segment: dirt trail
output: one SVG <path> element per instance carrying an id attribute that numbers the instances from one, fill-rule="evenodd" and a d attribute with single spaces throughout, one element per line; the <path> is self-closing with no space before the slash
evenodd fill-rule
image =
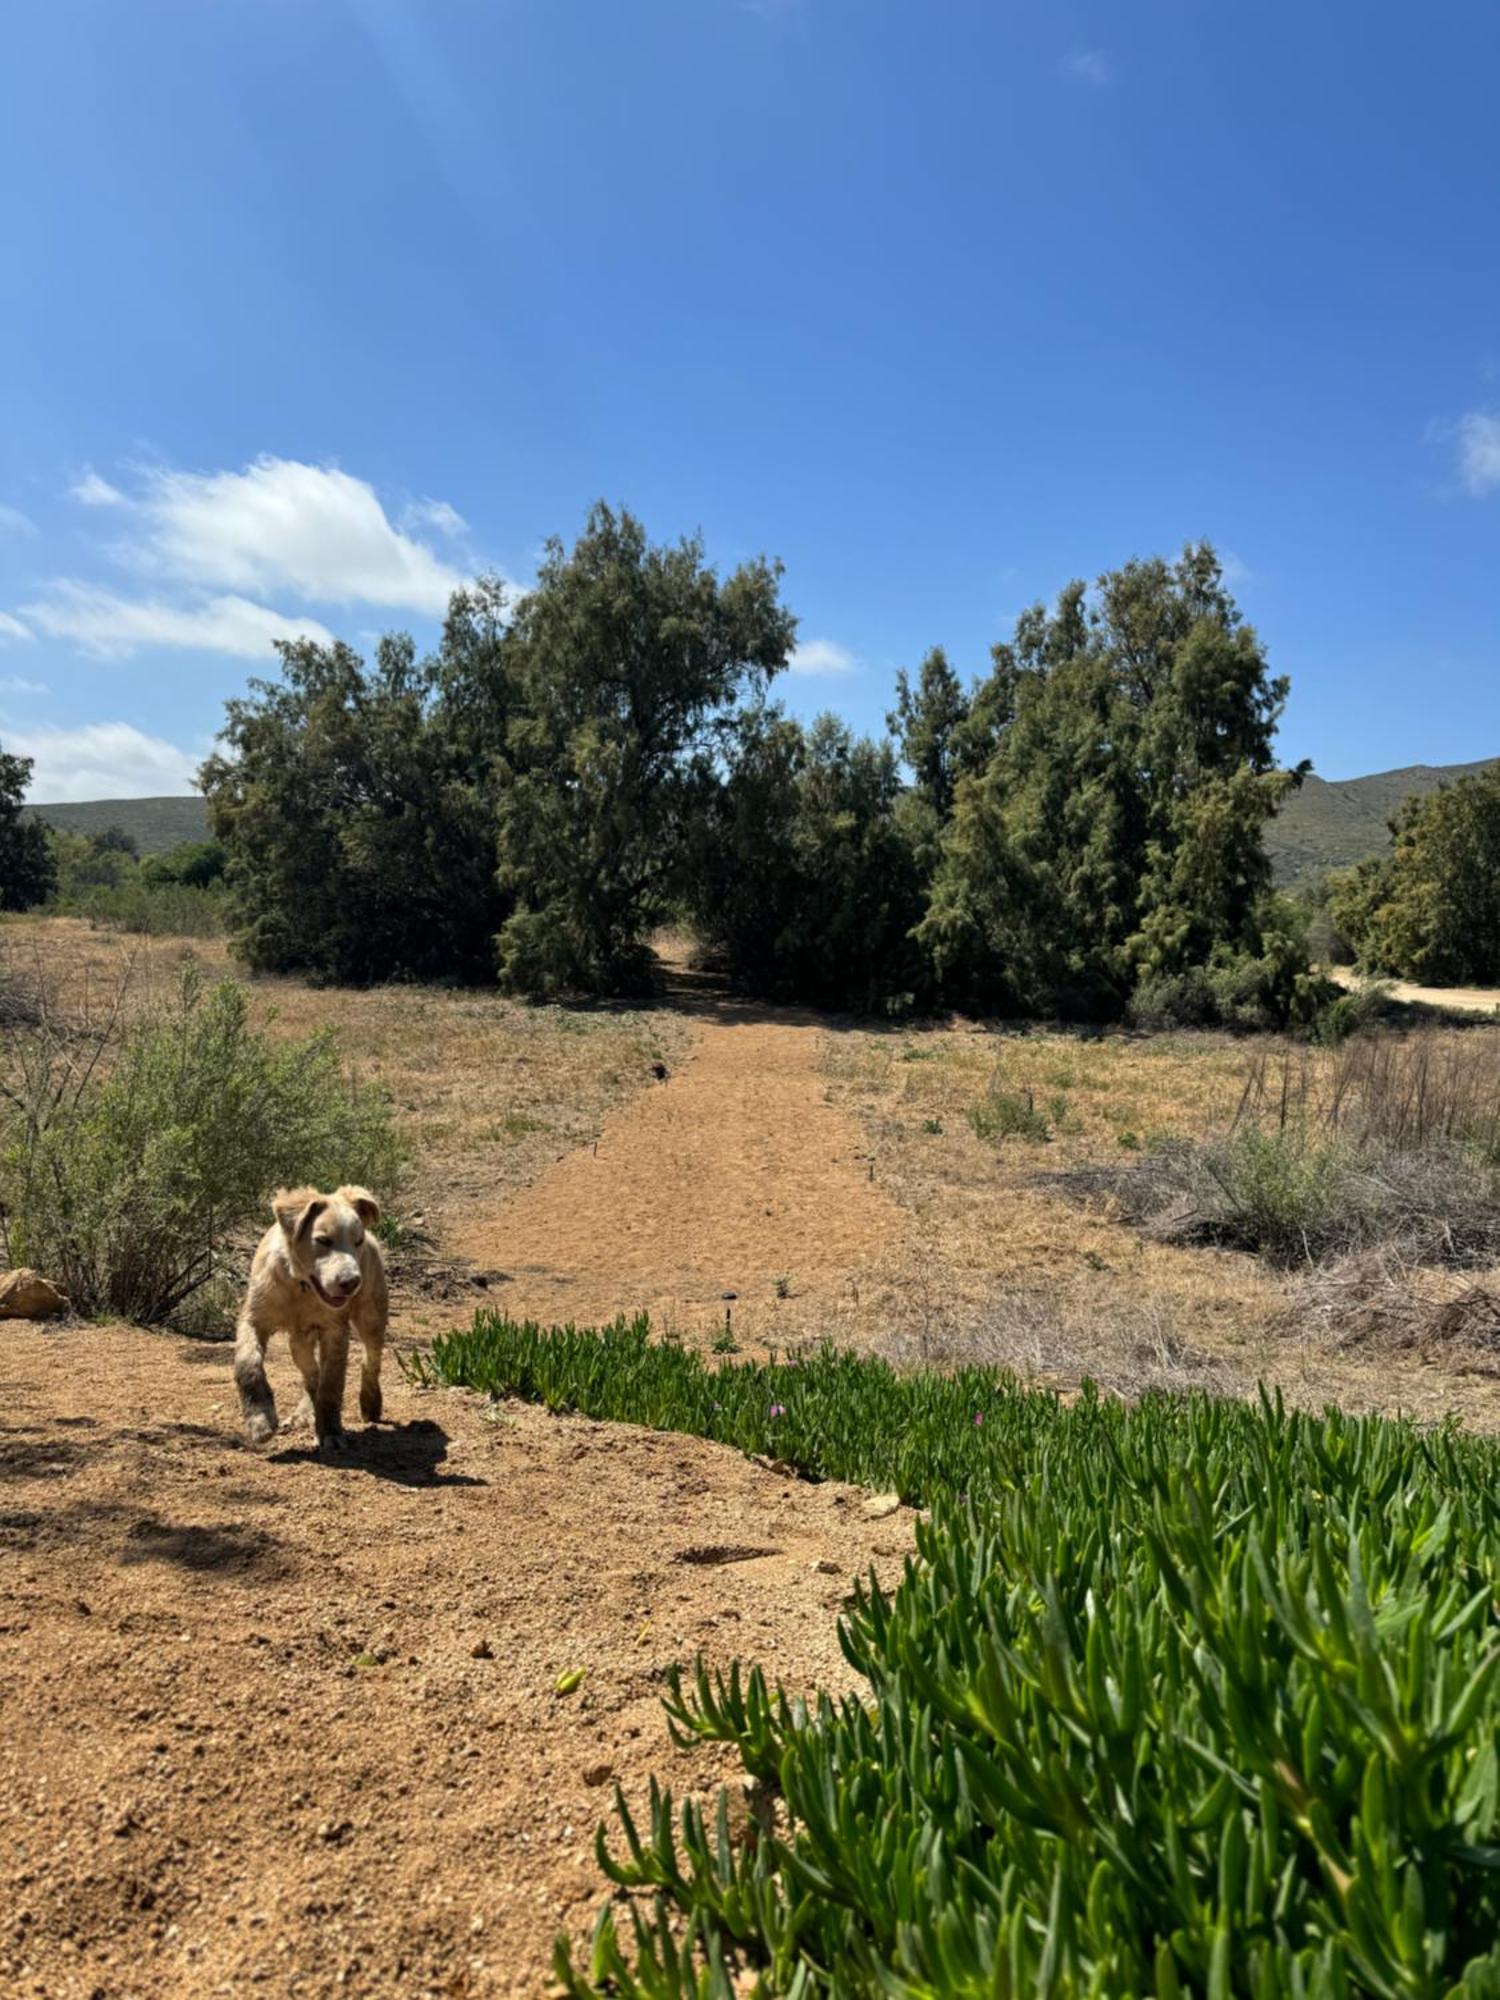
<path id="1" fill-rule="evenodd" d="M 707 1443 L 513 1409 L 497 1414 L 458 1392 L 414 1393 L 396 1375 L 387 1388 L 389 1425 L 355 1432 L 346 1459 L 322 1463 L 296 1433 L 257 1456 L 236 1438 L 226 1351 L 118 1328 L 9 1325 L 0 1334 L 0 1992 L 42 2000 L 192 2000 L 216 1994 L 464 2000 L 544 1994 L 554 1932 L 588 1925 L 604 1893 L 590 1845 L 616 1776 L 638 1801 L 653 1770 L 689 1791 L 729 1774 L 721 1753 L 673 1750 L 660 1706 L 665 1668 L 703 1648 L 714 1658 L 759 1657 L 793 1688 L 848 1686 L 835 1626 L 848 1579 L 872 1562 L 891 1574 L 909 1545 L 909 1515 L 873 1522 L 848 1489 L 797 1484 Z M 278 1342 L 271 1372 L 284 1408 L 292 1404 L 289 1360 Z M 558 1677 L 580 1667 L 588 1677 L 571 1698 L 555 1694 Z"/>
<path id="2" fill-rule="evenodd" d="M 564 1157 L 528 1190 L 495 1211 L 476 1210 L 449 1232 L 448 1245 L 483 1269 L 504 1272 L 491 1297 L 517 1316 L 592 1324 L 645 1309 L 656 1324 L 703 1342 L 722 1329 L 728 1302 L 736 1337 L 771 1342 L 839 1330 L 848 1339 L 859 1332 L 862 1281 L 877 1258 L 909 1226 L 902 1210 L 873 1182 L 862 1135 L 852 1119 L 830 1105 L 819 1056 L 828 1025 L 813 1017 L 743 1005 L 691 986 L 679 971 L 674 986 L 694 1022 L 694 1042 L 667 1081 L 650 1087 L 606 1118 L 597 1145 Z"/>

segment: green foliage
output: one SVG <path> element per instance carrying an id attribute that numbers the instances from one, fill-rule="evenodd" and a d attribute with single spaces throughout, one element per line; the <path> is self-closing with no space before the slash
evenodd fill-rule
<path id="1" fill-rule="evenodd" d="M 931 906 L 920 931 L 946 983 L 983 1007 L 1117 1015 L 1135 981 L 1166 978 L 1206 963 L 1213 951 L 1263 956 L 1262 913 L 1270 879 L 1261 830 L 1296 775 L 1275 771 L 1270 753 L 1287 683 L 1269 678 L 1258 641 L 1229 598 L 1212 549 L 1191 545 L 1176 564 L 1137 561 L 1101 578 L 1092 604 L 1078 582 L 1065 589 L 1051 615 L 1038 605 L 1021 617 L 1012 646 L 996 649 L 994 708 L 1005 720 L 984 769 L 960 787 Z"/>
<path id="2" fill-rule="evenodd" d="M 1423 797 L 1409 800 L 1392 822 L 1393 846 L 1388 856 L 1365 862 L 1329 883 L 1329 909 L 1334 925 L 1356 947 L 1361 965 L 1370 970 L 1432 984 L 1500 984 L 1500 767 L 1491 767 Z"/>
<path id="3" fill-rule="evenodd" d="M 926 968 L 910 935 L 923 909 L 920 870 L 900 809 L 904 802 L 893 749 L 856 736 L 838 719 L 824 714 L 805 730 L 772 707 L 744 710 L 726 736 L 726 771 L 722 784 L 703 782 L 696 832 L 686 861 L 684 898 L 691 921 L 741 986 L 767 994 L 866 1011 L 895 1011 L 910 1005 L 926 988 Z"/>
<path id="4" fill-rule="evenodd" d="M 713 737 L 736 699 L 762 692 L 790 652 L 796 622 L 778 601 L 779 567 L 759 558 L 720 582 L 697 539 L 652 547 L 639 520 L 599 504 L 571 553 L 552 542 L 534 588 L 521 602 L 504 649 L 516 705 L 504 739 L 497 812 L 500 880 L 516 902 L 497 939 L 502 984 L 533 997 L 640 989 L 648 982 L 647 928 L 664 910 L 678 867 L 682 827 L 695 789 L 689 768 L 709 756 Z"/>
<path id="5" fill-rule="evenodd" d="M 251 968 L 357 983 L 399 976 L 483 977 L 491 968 L 490 938 L 504 911 L 493 877 L 493 792 L 469 714 L 456 712 L 439 698 L 449 680 L 462 684 L 487 636 L 498 646 L 502 597 L 495 586 L 455 597 L 440 658 L 419 663 L 409 638 L 384 639 L 369 670 L 344 644 L 283 643 L 281 682 L 253 681 L 249 695 L 229 703 L 222 750 L 205 763 L 200 778 L 215 835 L 228 849 L 227 883 L 235 948 Z"/>
<path id="6" fill-rule="evenodd" d="M 1133 1025 L 1154 1030 L 1215 1026 L 1239 1033 L 1257 1033 L 1288 1027 L 1320 1031 L 1320 1023 L 1339 999 L 1339 989 L 1308 969 L 1306 912 L 1289 898 L 1267 893 L 1256 907 L 1257 950 L 1215 944 L 1204 962 L 1142 976 L 1130 996 L 1128 1012 Z"/>
<path id="7" fill-rule="evenodd" d="M 671 1676 L 667 1715 L 678 1743 L 730 1745 L 766 1807 L 737 1831 L 728 1804 L 675 1803 L 655 1785 L 640 1824 L 616 1794 L 617 1829 L 597 1840 L 604 1872 L 637 1900 L 609 1905 L 581 1956 L 560 1940 L 557 1972 L 574 2000 L 609 1992 L 639 2000 L 819 2000 L 1210 1995 L 1285 2000 L 1493 2000 L 1500 1987 L 1500 1447 L 1451 1429 L 1159 1395 L 1128 1406 L 1085 1393 L 1071 1409 L 981 1370 L 896 1376 L 881 1362 L 823 1353 L 793 1367 L 719 1367 L 648 1344 L 643 1324 L 597 1335 L 519 1327 L 485 1318 L 434 1354 L 444 1379 L 733 1442 L 805 1470 L 892 1488 L 933 1509 L 896 1591 L 857 1585 L 840 1631 L 860 1691 L 807 1704 L 770 1687 L 758 1668 Z"/>
<path id="8" fill-rule="evenodd" d="M 0 911 L 26 910 L 46 901 L 55 886 L 55 868 L 45 826 L 24 813 L 22 804 L 33 766 L 32 760 L 11 755 L 0 749 Z"/>
<path id="9" fill-rule="evenodd" d="M 333 1035 L 277 1042 L 248 1026 L 246 993 L 232 980 L 206 990 L 190 969 L 173 1004 L 136 1020 L 117 1043 L 108 1027 L 85 1039 L 48 1021 L 13 1038 L 13 1079 L 0 1094 L 0 1229 L 9 1261 L 36 1265 L 63 1286 L 77 1309 L 151 1323 L 168 1318 L 215 1276 L 227 1236 L 260 1219 L 267 1198 L 278 1184 L 360 1182 L 388 1189 L 400 1162 L 387 1098 L 348 1073 Z"/>
<path id="10" fill-rule="evenodd" d="M 993 1081 L 984 1098 L 968 1108 L 965 1115 L 972 1129 L 980 1139 L 991 1142 L 1016 1137 L 1035 1142 L 1045 1142 L 1052 1136 L 1048 1118 L 1036 1105 L 1031 1091 L 1012 1092 L 1001 1089 Z M 1055 1120 L 1066 1110 L 1066 1098 L 1056 1098 L 1052 1101 Z"/>
<path id="11" fill-rule="evenodd" d="M 182 843 L 164 852 L 147 857 L 142 862 L 140 873 L 142 882 L 150 887 L 181 886 L 202 889 L 210 888 L 222 880 L 227 867 L 228 852 L 223 843 L 216 839 Z"/>
<path id="12" fill-rule="evenodd" d="M 142 934 L 204 937 L 223 933 L 227 908 L 221 887 L 224 851 L 217 842 L 198 843 L 139 862 L 128 835 L 112 836 L 110 830 L 86 834 L 52 826 L 47 830 L 55 871 L 55 890 L 50 907 L 60 913 L 87 917 L 91 922 Z"/>

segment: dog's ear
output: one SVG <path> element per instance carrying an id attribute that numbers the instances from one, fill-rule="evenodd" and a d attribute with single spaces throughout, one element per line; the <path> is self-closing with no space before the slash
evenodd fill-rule
<path id="1" fill-rule="evenodd" d="M 353 1208 L 367 1227 L 375 1227 L 380 1221 L 380 1207 L 374 1196 L 364 1187 L 345 1185 L 337 1190 L 338 1195 Z"/>
<path id="2" fill-rule="evenodd" d="M 291 1240 L 295 1240 L 309 1229 L 318 1216 L 329 1206 L 328 1198 L 309 1187 L 295 1190 L 280 1190 L 272 1199 L 272 1210 L 284 1234 Z"/>

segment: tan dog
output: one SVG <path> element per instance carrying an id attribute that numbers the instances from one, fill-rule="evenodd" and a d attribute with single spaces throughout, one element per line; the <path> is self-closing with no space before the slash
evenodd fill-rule
<path id="1" fill-rule="evenodd" d="M 344 1448 L 342 1409 L 351 1328 L 362 1340 L 364 1352 L 359 1401 L 366 1421 L 378 1421 L 383 1407 L 379 1376 L 388 1312 L 388 1291 L 382 1251 L 368 1231 L 379 1219 L 379 1204 L 364 1188 L 345 1186 L 328 1196 L 310 1188 L 278 1191 L 271 1204 L 276 1220 L 258 1244 L 237 1326 L 234 1368 L 248 1440 L 263 1444 L 277 1431 L 278 1418 L 263 1362 L 272 1333 L 284 1327 L 306 1388 L 304 1414 L 310 1415 L 319 1447 Z"/>

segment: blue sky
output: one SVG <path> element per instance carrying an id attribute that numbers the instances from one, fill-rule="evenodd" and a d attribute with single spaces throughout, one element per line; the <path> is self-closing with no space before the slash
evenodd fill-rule
<path id="1" fill-rule="evenodd" d="M 6 277 L 0 323 L 0 740 L 37 758 L 37 798 L 182 790 L 232 695 L 286 631 L 431 633 L 453 580 L 488 566 L 524 583 L 546 534 L 573 535 L 596 495 L 629 504 L 662 539 L 699 527 L 723 568 L 760 549 L 781 556 L 803 646 L 784 698 L 879 727 L 895 671 L 938 641 L 971 674 L 1023 604 L 1126 558 L 1212 536 L 1293 695 L 1281 741 L 1328 776 L 1500 752 L 1496 586 L 1500 514 L 1500 154 L 1494 135 L 1500 7 L 1477 4 L 1092 4 L 1038 0 L 11 0 L 0 35 L 0 175 Z"/>

